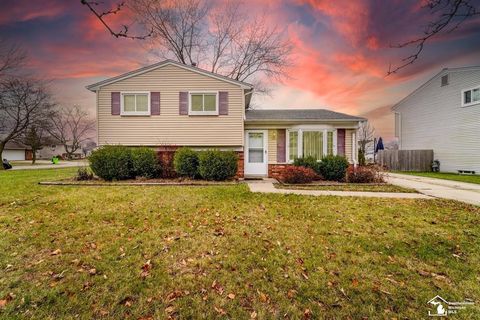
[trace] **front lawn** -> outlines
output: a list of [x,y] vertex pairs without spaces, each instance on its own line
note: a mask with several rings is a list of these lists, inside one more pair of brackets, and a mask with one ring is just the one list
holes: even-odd
[[477,300],[476,305],[455,315],[455,319],[472,319],[480,313],[479,267],[480,263],[480,209],[466,204],[441,200],[317,197],[290,195],[250,193],[245,185],[196,187],[124,186],[120,187],[60,186],[39,186],[38,181],[65,179],[74,174],[77,168],[0,172],[0,319],[127,319],[201,318],[246,319],[250,318],[405,319],[427,318],[428,306],[426,302],[438,294],[449,301]]
[[457,181],[462,182],[480,184],[480,175],[460,174],[455,173],[437,172],[397,172],[395,173],[404,174],[432,178],[436,178],[440,179]]

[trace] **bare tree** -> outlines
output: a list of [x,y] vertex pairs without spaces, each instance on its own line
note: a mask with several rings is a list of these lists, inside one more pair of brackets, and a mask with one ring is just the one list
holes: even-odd
[[125,5],[125,2],[118,3],[115,7],[108,9],[104,11],[99,11],[97,7],[102,3],[98,1],[80,0],[81,4],[85,5],[98,19],[109,32],[113,36],[117,38],[141,39],[143,40],[151,36],[151,32],[147,34],[138,36],[133,36],[129,34],[129,26],[123,23],[121,31],[114,31],[107,22],[106,19],[109,16],[115,15],[120,12]]
[[48,133],[47,129],[50,124],[50,121],[44,121],[42,122],[38,122],[30,126],[19,139],[15,139],[17,140],[26,146],[30,147],[32,151],[32,164],[35,164],[36,160],[36,155],[37,151],[42,149],[46,145],[50,144],[52,140]]
[[423,33],[423,35],[416,38],[400,44],[391,46],[395,48],[415,47],[414,52],[400,61],[402,62],[397,66],[390,66],[387,75],[390,75],[414,63],[419,57],[424,49],[425,45],[430,39],[439,35],[439,34],[452,32],[467,20],[475,16],[480,15],[480,6],[477,0],[428,0],[423,8],[430,11],[431,14],[436,16],[437,18],[429,23]]
[[74,153],[81,148],[82,144],[89,139],[95,128],[95,123],[89,116],[80,106],[76,105],[69,108],[62,108],[57,112],[57,116],[54,120],[49,130],[49,133],[58,143],[63,145],[68,159],[71,159]]
[[358,131],[357,136],[358,134],[357,142],[358,140],[358,147],[359,159],[360,165],[365,165],[365,156],[367,151],[372,145],[374,141],[375,129],[370,124],[368,121],[364,121],[366,122],[361,122]]
[[36,80],[20,78],[16,79],[12,78],[3,79],[0,84],[0,159],[7,142],[18,139],[23,135],[30,126],[50,116],[53,105],[51,96],[45,88],[43,83]]
[[[267,25],[266,15],[253,15],[242,6],[242,2],[232,0],[221,3],[214,7],[202,0],[182,0],[170,1],[148,0],[135,0],[128,3],[123,2],[116,8],[114,13],[127,8],[133,12],[137,20],[149,33],[149,37],[143,38],[149,42],[153,52],[163,58],[174,59],[184,64],[198,66],[213,72],[218,73],[239,81],[248,81],[261,84],[268,80],[274,79],[278,81],[286,78],[286,68],[291,64],[290,57],[292,46],[289,40],[282,34],[282,30],[277,27]],[[108,30],[116,36],[105,20],[101,19]],[[92,2],[82,0],[83,3],[91,6]],[[100,18],[105,17],[100,14]]]
[[22,47],[12,44],[8,44],[5,40],[0,38],[0,79],[3,79],[8,76],[11,72],[16,70],[22,66],[27,58],[26,53]]

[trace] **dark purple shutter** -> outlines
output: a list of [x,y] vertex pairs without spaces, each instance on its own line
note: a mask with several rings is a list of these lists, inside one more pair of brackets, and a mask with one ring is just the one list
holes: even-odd
[[345,156],[345,129],[337,129],[337,155]]
[[228,92],[219,92],[219,115],[228,115]]
[[188,115],[188,92],[180,92],[179,95],[179,114],[182,115]]
[[277,130],[277,161],[278,163],[282,163],[286,162],[286,130],[284,129],[281,129]]
[[120,115],[120,92],[112,92],[111,95],[111,114],[114,115]]
[[151,103],[151,115],[160,115],[160,92],[152,92],[150,93]]

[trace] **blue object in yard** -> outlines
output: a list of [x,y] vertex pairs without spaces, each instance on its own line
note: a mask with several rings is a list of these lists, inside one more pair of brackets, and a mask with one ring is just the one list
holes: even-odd
[[384,150],[384,147],[382,138],[380,137],[378,140],[378,141],[375,147],[375,153],[376,153],[380,150]]

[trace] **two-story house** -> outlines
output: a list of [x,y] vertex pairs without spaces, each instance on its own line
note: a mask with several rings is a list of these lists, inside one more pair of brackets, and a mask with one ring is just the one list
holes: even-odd
[[254,87],[249,84],[206,71],[197,67],[184,65],[174,61],[167,60],[90,85],[86,88],[96,93],[97,141],[99,146],[120,144],[130,146],[147,146],[155,148],[160,152],[184,146],[200,149],[214,148],[235,150],[240,156],[239,176],[273,176],[296,157],[311,155],[318,159],[327,154],[338,154],[345,155],[351,163],[355,163],[357,155],[356,133],[359,123],[366,119],[322,109],[312,109],[250,110],[249,106]]
[[391,108],[395,114],[395,134],[399,141],[399,148],[403,150],[434,149],[434,158],[439,160],[441,164],[440,169],[447,172],[464,171],[471,171],[480,172],[480,66],[467,67],[444,69],[394,106]]

